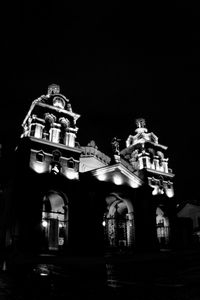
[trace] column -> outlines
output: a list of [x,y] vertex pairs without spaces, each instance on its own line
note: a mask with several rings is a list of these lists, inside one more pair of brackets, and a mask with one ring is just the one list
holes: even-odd
[[66,132],[65,135],[64,143],[66,146],[73,147],[75,146],[75,139],[76,135],[75,134],[70,132]]
[[33,123],[35,124],[31,124],[31,136],[34,136],[36,138],[42,138],[44,125],[43,125],[40,123]]
[[61,132],[60,128],[59,128],[54,124],[52,124],[52,126],[50,130],[50,141],[55,143],[59,143],[60,139],[60,130]]

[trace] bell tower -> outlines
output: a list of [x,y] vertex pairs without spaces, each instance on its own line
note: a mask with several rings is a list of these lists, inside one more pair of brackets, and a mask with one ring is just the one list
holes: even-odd
[[78,129],[76,122],[80,116],[80,115],[73,112],[70,101],[64,95],[60,93],[60,86],[53,84],[48,87],[48,91],[46,95],[43,95],[33,101],[27,114],[22,124],[23,130],[21,137],[22,139],[26,138],[30,139],[31,149],[29,167],[37,173],[53,172],[56,174],[61,173],[68,178],[73,179],[78,179],[79,161],[81,151],[76,140],[76,136]]
[[[140,207],[141,216],[143,210],[143,219],[149,220],[149,221],[143,231],[144,235],[149,225],[155,223],[156,239],[158,242],[160,248],[168,248],[172,240],[175,208],[174,194],[173,181],[174,175],[171,168],[169,168],[168,164],[167,149],[168,147],[159,143],[158,138],[153,132],[149,132],[146,126],[145,119],[141,118],[136,120],[136,127],[134,135],[129,135],[126,141],[126,148],[121,151],[120,154],[121,158],[131,165],[133,173],[137,174],[137,176],[143,180],[144,184],[148,189],[148,193],[142,196],[140,200],[140,204],[143,205],[143,208]],[[144,222],[140,220],[140,215],[138,218],[141,227]],[[152,225],[152,230],[154,230],[154,225]]]
[[47,94],[41,96],[32,102],[29,110],[22,124],[23,131],[15,152],[16,158],[15,172],[13,172],[13,182],[11,188],[11,205],[12,211],[8,233],[10,245],[16,245],[21,249],[28,249],[28,251],[63,251],[72,247],[76,241],[75,237],[79,229],[75,218],[77,209],[75,204],[80,198],[79,194],[80,190],[79,168],[81,152],[81,148],[76,141],[76,137],[78,130],[76,123],[80,115],[73,112],[72,106],[69,100],[60,91],[60,86],[53,84],[48,87]]
[[126,148],[123,150],[121,152],[122,157],[129,161],[130,164],[132,165],[133,171],[139,174],[144,177],[145,176],[148,181],[148,185],[152,187],[152,194],[155,195],[160,194],[164,194],[170,198],[174,196],[174,192],[172,178],[173,180],[174,175],[172,171],[168,166],[168,157],[166,157],[166,151],[168,147],[159,143],[158,138],[154,133],[147,131],[145,119],[141,118],[136,119],[136,124],[135,135],[129,135],[126,141]]

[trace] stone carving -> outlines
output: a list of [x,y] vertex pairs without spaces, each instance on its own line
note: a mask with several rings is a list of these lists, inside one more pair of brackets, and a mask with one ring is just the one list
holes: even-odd
[[70,127],[70,122],[67,118],[61,117],[59,120],[59,121],[64,128],[66,128]]
[[46,121],[52,124],[53,123],[56,121],[56,118],[53,114],[47,113],[46,112],[44,116],[45,120]]
[[88,144],[87,146],[92,147],[96,149],[98,149],[98,148],[94,140],[91,140]]
[[137,161],[138,159],[138,149],[134,150],[131,154],[131,161]]

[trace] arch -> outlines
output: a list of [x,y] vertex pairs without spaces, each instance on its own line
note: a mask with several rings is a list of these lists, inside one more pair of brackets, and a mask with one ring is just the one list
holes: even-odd
[[66,246],[68,242],[69,212],[68,199],[65,193],[55,190],[48,190],[43,196],[42,219],[43,241],[43,246],[44,250],[57,250],[62,249]]
[[114,201],[118,200],[119,201],[124,201],[122,202],[126,203],[127,209],[129,214],[133,213],[134,212],[132,203],[129,199],[120,197],[118,193],[112,192],[114,193],[110,193],[106,198],[106,200],[107,204],[111,205]]
[[156,212],[156,220],[157,234],[157,238],[160,248],[164,248],[168,246],[169,242],[170,234],[170,229],[169,218],[165,215],[164,210],[159,207],[157,207]]
[[106,198],[107,207],[107,211],[104,216],[105,236],[106,245],[110,248],[119,248],[124,247],[126,248],[134,246],[135,234],[134,213],[133,206],[130,200],[126,198],[123,198],[116,193],[110,193]]
[[51,194],[56,194],[60,195],[61,198],[62,196],[65,205],[68,205],[69,201],[67,195],[63,192],[59,190],[50,189],[50,191],[49,189],[45,195],[47,195],[47,196]]
[[45,155],[43,151],[41,150],[37,152],[36,155],[36,160],[40,162],[43,162],[45,159]]

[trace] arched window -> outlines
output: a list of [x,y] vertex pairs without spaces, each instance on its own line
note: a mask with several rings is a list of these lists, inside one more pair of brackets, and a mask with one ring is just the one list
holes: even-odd
[[73,159],[74,158],[70,158],[67,162],[68,169],[69,168],[74,168],[75,167],[75,163]]
[[45,155],[43,151],[42,150],[36,153],[36,160],[40,162],[43,162],[45,159]]
[[60,151],[56,149],[56,151],[55,149],[52,153],[53,157],[53,161],[55,162],[59,162],[60,161],[61,153]]

